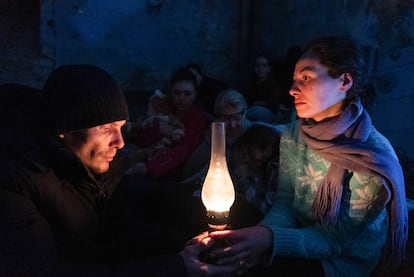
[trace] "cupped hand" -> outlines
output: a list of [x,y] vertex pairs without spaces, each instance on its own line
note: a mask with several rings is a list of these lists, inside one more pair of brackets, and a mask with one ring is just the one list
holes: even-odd
[[212,250],[215,244],[214,239],[208,236],[208,231],[199,235],[188,241],[184,249],[179,253],[183,259],[186,266],[187,272],[189,277],[228,277],[241,275],[244,272],[245,268],[244,264],[239,262],[232,263],[221,265],[209,263],[201,259],[202,254]]
[[251,268],[262,263],[265,256],[271,250],[273,241],[272,236],[272,232],[269,228],[259,225],[257,226],[235,230],[231,230],[219,231],[210,233],[210,237],[216,240],[224,240],[230,243],[228,246],[223,248],[215,249],[210,252],[210,257],[215,260],[218,265],[238,264],[243,264],[245,268]]

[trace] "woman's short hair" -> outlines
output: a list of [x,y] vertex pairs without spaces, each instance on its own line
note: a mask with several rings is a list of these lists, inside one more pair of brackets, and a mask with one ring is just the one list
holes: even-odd
[[321,37],[313,40],[305,47],[304,52],[305,55],[310,54],[317,57],[323,66],[327,67],[329,76],[336,79],[344,73],[349,73],[353,79],[353,86],[348,90],[347,99],[351,100],[359,96],[364,101],[368,97],[367,92],[367,71],[365,61],[361,50],[351,39],[331,36]]

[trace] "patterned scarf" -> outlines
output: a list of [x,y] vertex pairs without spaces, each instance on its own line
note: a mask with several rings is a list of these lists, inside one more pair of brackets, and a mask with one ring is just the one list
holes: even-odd
[[374,174],[384,179],[388,195],[389,226],[388,237],[384,253],[389,254],[392,262],[400,264],[404,258],[404,253],[408,235],[408,213],[406,203],[404,176],[399,162],[394,154],[394,150],[384,141],[373,143],[369,143],[374,132],[378,133],[372,125],[370,116],[363,108],[359,100],[350,103],[341,115],[324,121],[312,124],[303,119],[300,120],[302,134],[308,146],[332,164],[321,184],[313,205],[314,210],[324,223],[336,223],[342,194],[344,174],[348,171]]

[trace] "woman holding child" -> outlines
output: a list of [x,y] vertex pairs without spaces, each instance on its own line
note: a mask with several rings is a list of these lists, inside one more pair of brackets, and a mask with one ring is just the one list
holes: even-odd
[[[197,81],[191,71],[184,69],[180,69],[171,76],[169,92],[168,96],[172,107],[172,114],[167,116],[173,116],[181,121],[184,127],[178,139],[174,140],[172,144],[154,157],[144,162],[138,162],[130,169],[129,174],[140,174],[158,178],[162,177],[171,180],[176,179],[180,174],[182,165],[198,145],[207,127],[207,120],[202,109],[195,104],[197,93],[196,89],[197,85]],[[137,145],[141,147],[145,147],[159,141],[164,137],[171,137],[176,130],[166,122],[158,121],[158,124],[149,124],[140,129],[137,135]]]

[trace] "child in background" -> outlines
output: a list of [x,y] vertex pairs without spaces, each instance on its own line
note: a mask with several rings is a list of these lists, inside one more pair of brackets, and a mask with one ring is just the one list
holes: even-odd
[[[240,208],[233,208],[232,213],[233,221],[245,226],[257,223],[260,221],[272,205],[272,201],[277,185],[279,158],[279,149],[280,133],[271,127],[262,124],[258,124],[251,127],[237,140],[231,153],[229,161],[230,171],[238,198],[238,204],[235,205]],[[239,203],[245,203],[242,213]],[[237,227],[233,223],[232,227]]]
[[131,159],[135,162],[144,162],[155,157],[157,155],[172,145],[178,143],[185,134],[185,127],[181,120],[173,114],[173,109],[169,97],[160,90],[156,89],[153,95],[150,96],[148,103],[147,117],[142,121],[130,122],[127,130],[125,131],[132,137],[136,136],[137,132],[144,128],[157,125],[165,125],[170,126],[173,130],[170,136],[165,136],[155,143],[146,147],[139,147]]

